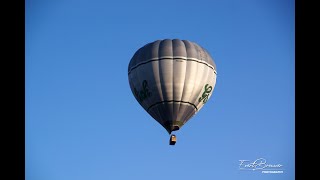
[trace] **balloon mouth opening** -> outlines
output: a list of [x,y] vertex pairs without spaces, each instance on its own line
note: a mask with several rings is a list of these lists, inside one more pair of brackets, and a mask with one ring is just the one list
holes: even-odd
[[173,131],[177,131],[181,128],[177,125],[170,125],[172,126],[167,126],[166,128],[169,134],[173,133],[171,132]]
[[183,125],[183,123],[179,121],[173,121],[175,122],[168,121],[165,123],[161,125],[166,129],[169,134],[171,134],[172,131],[178,131]]
[[174,125],[171,127],[171,131],[176,131],[180,129],[181,128],[177,125]]

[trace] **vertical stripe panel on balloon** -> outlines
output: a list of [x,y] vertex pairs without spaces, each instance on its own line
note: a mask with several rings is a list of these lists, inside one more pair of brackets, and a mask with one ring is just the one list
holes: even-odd
[[[188,79],[188,86],[191,86],[189,97],[187,96],[185,97],[188,97],[187,102],[193,104],[193,102],[192,100],[194,95],[194,91],[198,90],[197,89],[197,87],[195,85],[198,77],[198,73],[202,73],[197,70],[199,70],[198,66],[198,62],[192,60],[199,58],[197,50],[195,48],[194,43],[190,42],[191,41],[184,40],[185,45],[187,49],[188,63],[190,66],[191,70],[188,74],[189,78]],[[191,108],[187,108],[187,109],[183,114],[183,123],[186,123],[190,118],[189,114],[194,114],[198,111],[197,110],[191,110]],[[194,107],[192,108],[194,109]]]
[[[153,54],[152,53],[153,49],[153,45],[154,44],[150,43],[143,47],[143,52],[145,56],[143,60],[143,62],[148,62],[139,67],[140,68],[141,66],[141,70],[139,70],[139,78],[142,78],[144,82],[142,83],[147,83],[147,92],[145,92],[147,96],[145,100],[147,105],[145,108],[147,111],[150,106],[156,102],[160,101],[160,97],[158,94],[158,89],[156,83],[156,76],[158,76],[158,73],[153,71],[155,70],[158,71],[158,67],[154,67],[154,62],[149,62],[147,61],[151,59],[152,59]],[[164,122],[162,122],[161,113],[156,109],[150,109],[148,112],[151,116],[161,124]]]
[[180,40],[174,39],[173,41],[172,39],[173,47],[173,58],[174,56],[173,65],[173,100],[177,102],[173,102],[173,116],[174,114],[173,120],[176,121],[180,121],[182,120],[177,118],[180,112],[180,109],[183,92],[184,84],[186,75],[186,71],[187,63],[185,59],[187,55],[186,50],[184,43]]
[[[153,75],[154,79],[154,85],[153,83],[154,89],[152,92],[153,94],[156,98],[153,99],[153,103],[152,104],[163,101],[164,100],[162,91],[161,87],[159,67],[159,62],[157,58],[159,57],[159,46],[160,42],[159,40],[152,43],[151,54],[151,55],[150,59],[154,59],[156,60],[151,62]],[[163,124],[165,123],[165,118],[162,112],[163,112],[163,108],[160,106],[153,106],[153,108],[150,108],[149,111],[156,113],[159,119],[158,122],[162,122],[160,123]]]
[[161,105],[155,105],[156,104],[164,101],[165,99],[166,98],[162,95],[164,94],[162,87],[162,81],[160,67],[160,45],[162,41],[163,40],[158,40],[153,43],[152,54],[152,58],[155,60],[153,65],[156,80],[155,78],[155,80],[157,84],[158,93],[159,93],[160,100],[156,102],[154,102],[153,107],[149,108],[159,112],[161,120],[161,121],[163,124],[164,125],[167,120],[166,109]]
[[[186,64],[186,72],[183,90],[182,99],[180,99],[184,102],[190,102],[190,101],[192,97],[192,93],[194,88],[195,80],[196,82],[197,66],[197,62],[193,61],[191,61],[187,58],[191,58],[196,56],[196,52],[193,47],[193,46],[189,41],[183,40],[186,50],[186,59],[187,57]],[[195,113],[196,110],[191,104],[185,103],[183,107],[182,105],[179,110],[179,114],[177,118],[183,122],[184,122],[188,119],[186,119],[186,115],[190,113]]]
[[[197,71],[196,78],[195,82],[194,87],[190,101],[191,103],[195,104],[198,99],[198,95],[201,91],[202,90],[203,78],[207,78],[206,73],[207,73],[207,69],[205,64],[197,62]],[[193,43],[194,47],[195,48],[197,52],[197,56],[196,58],[201,61],[203,61],[203,52],[201,48],[195,43]],[[186,114],[186,119],[184,123],[185,123],[196,113],[190,112]],[[198,110],[199,112],[199,109]]]
[[[159,71],[161,87],[163,95],[164,101],[169,101],[173,100],[173,73],[172,46],[172,41],[170,40],[164,40],[160,42],[159,49],[159,58],[164,58],[159,61]],[[172,122],[173,112],[173,103],[165,103],[165,105],[163,109],[164,110],[163,112],[166,119],[164,120],[171,122]]]
[[[147,64],[144,64],[139,66],[132,71],[134,75],[137,82],[136,88],[136,92],[138,96],[140,102],[142,106],[146,111],[147,109],[149,104],[148,100],[148,96],[146,96],[148,91],[146,90],[144,80],[148,81],[144,75],[144,74],[149,73],[147,68],[146,67]],[[141,50],[141,52],[137,57],[136,65],[137,64],[146,60],[146,58],[145,45]]]

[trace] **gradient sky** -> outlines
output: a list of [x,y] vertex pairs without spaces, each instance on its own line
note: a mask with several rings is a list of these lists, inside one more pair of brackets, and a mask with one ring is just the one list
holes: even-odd
[[[147,180],[179,179],[184,180],[212,180],[217,179],[258,180],[294,180],[295,152],[294,148],[295,96],[295,44],[294,0],[195,0],[163,0],[159,1],[145,0],[126,1],[120,0],[27,0],[25,17],[26,99],[26,180],[124,180],[128,179]],[[165,38],[172,39],[176,38],[193,41],[207,49],[214,59],[217,66],[217,83],[210,99],[200,111],[182,128],[176,133],[178,140],[175,146],[168,146],[169,136],[165,129],[148,115],[135,99],[129,87],[127,69],[130,60],[136,50],[149,42]],[[240,159],[253,161],[259,158],[265,158],[269,164],[282,164],[283,174],[264,174],[259,171],[239,170]]]

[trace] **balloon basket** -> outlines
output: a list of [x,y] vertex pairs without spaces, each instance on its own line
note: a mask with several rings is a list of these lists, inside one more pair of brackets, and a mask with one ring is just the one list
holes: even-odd
[[176,136],[175,135],[171,135],[170,138],[170,143],[168,144],[172,145],[176,145],[175,144],[177,140]]

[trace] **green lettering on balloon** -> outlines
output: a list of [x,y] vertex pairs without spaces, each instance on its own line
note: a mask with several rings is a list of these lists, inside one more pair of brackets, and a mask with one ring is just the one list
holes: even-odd
[[201,102],[206,103],[209,97],[209,95],[212,90],[212,86],[209,86],[209,84],[206,84],[204,88],[204,92],[203,92],[201,97],[200,97],[198,101],[200,102],[203,101]]
[[138,91],[135,87],[134,90],[134,94],[136,97],[136,98],[139,102],[140,103],[141,103],[146,99],[151,96],[151,92],[149,91],[148,84],[146,80],[145,79],[142,83],[142,87],[140,91]]

